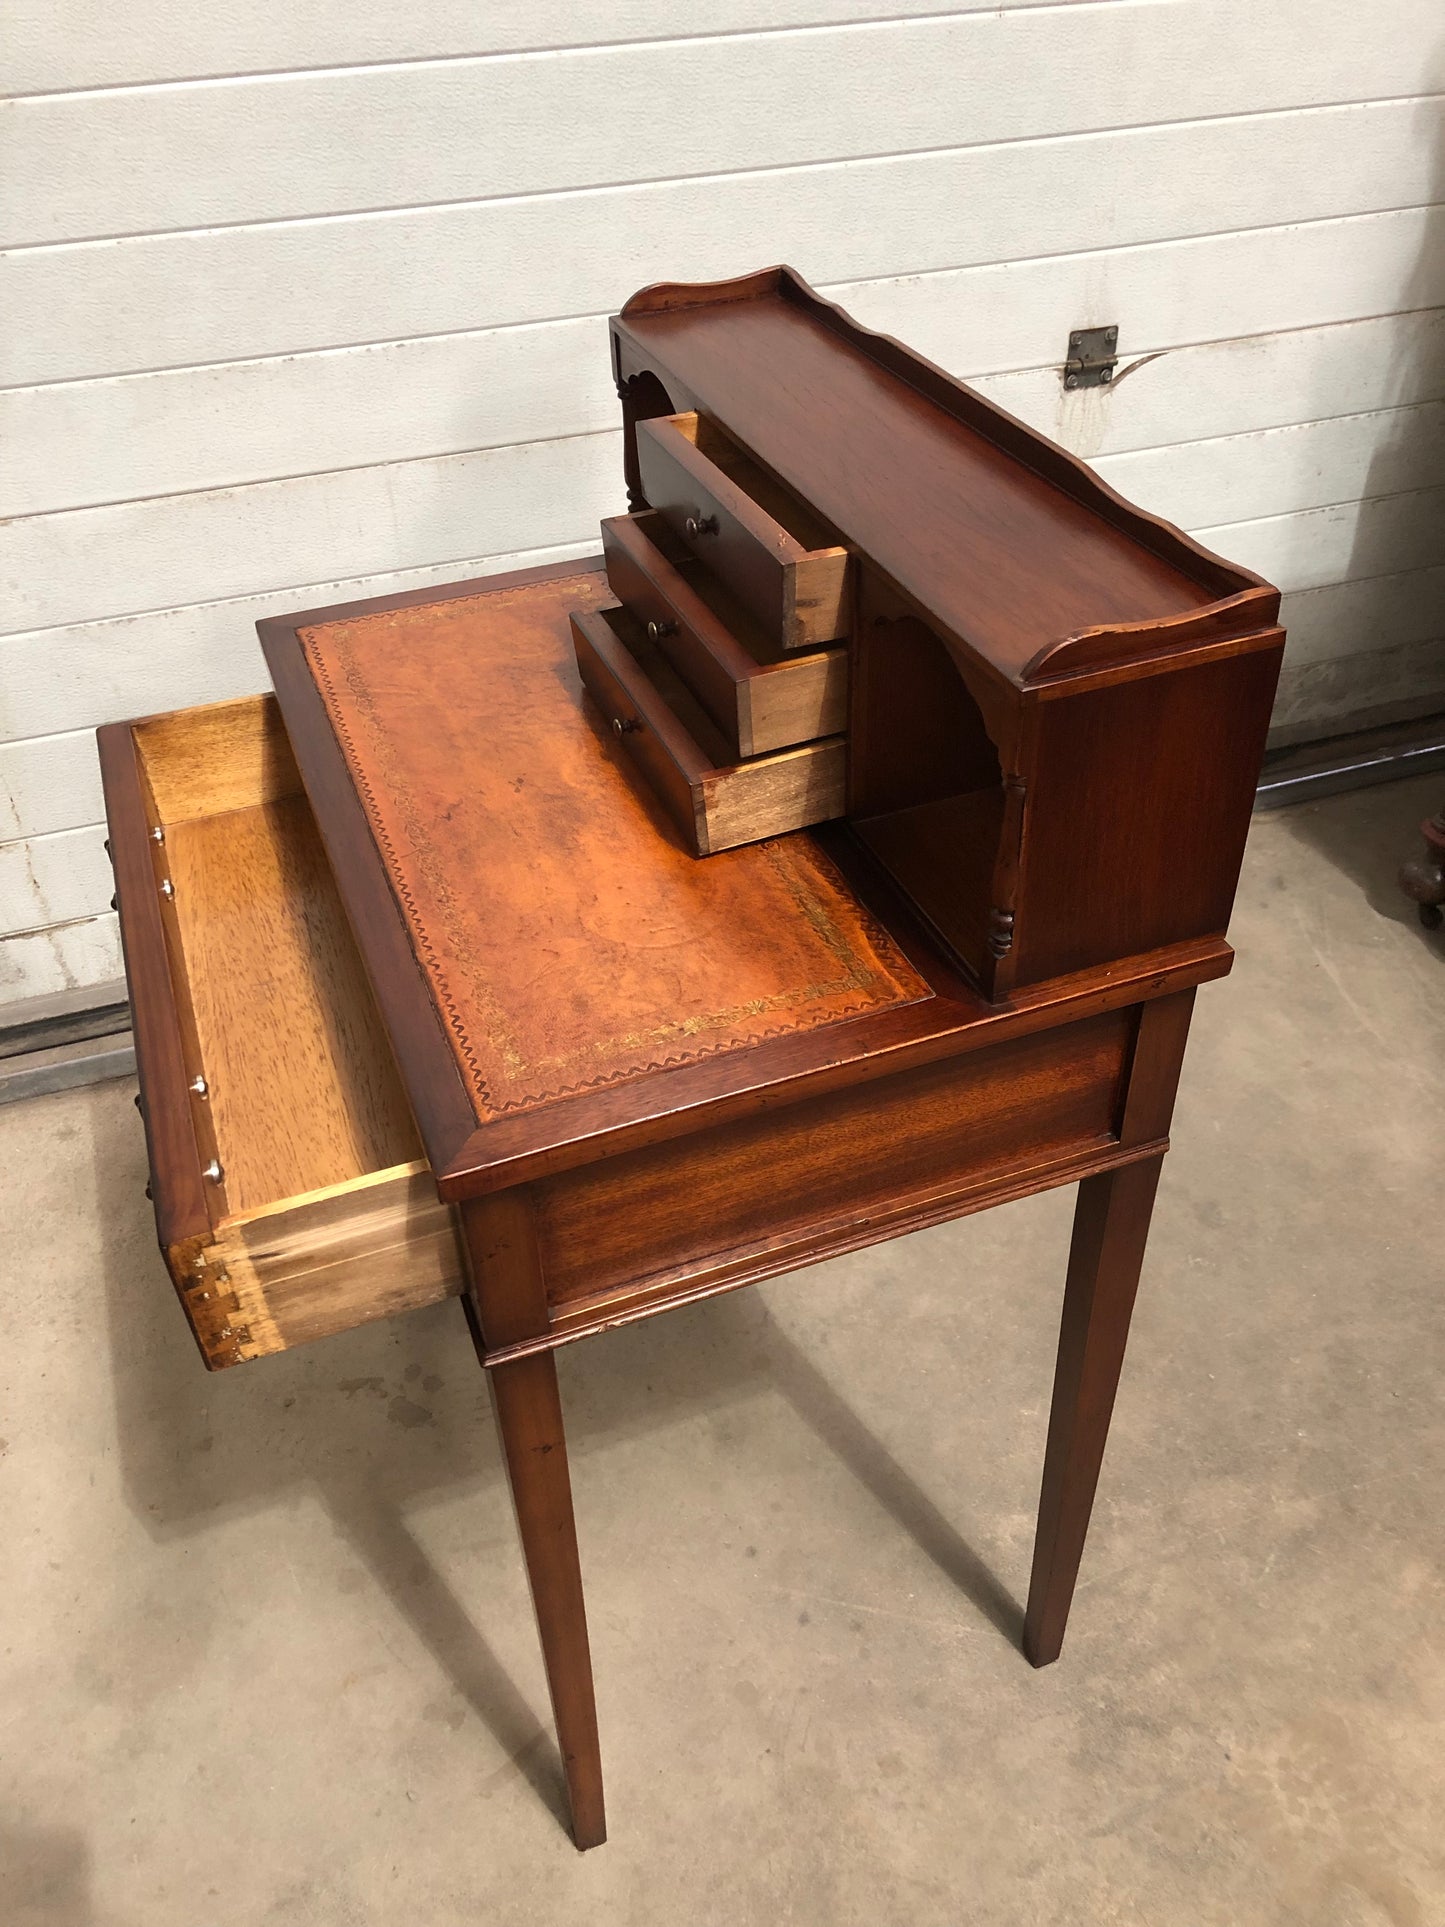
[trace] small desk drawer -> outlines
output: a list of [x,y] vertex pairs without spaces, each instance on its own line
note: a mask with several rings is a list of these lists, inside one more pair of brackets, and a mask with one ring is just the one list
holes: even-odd
[[757,620],[769,641],[787,650],[842,640],[848,634],[848,554],[811,510],[765,473],[721,428],[704,416],[688,413],[639,421],[636,432],[639,472],[648,503]]
[[101,759],[160,1244],[207,1365],[226,1366],[455,1294],[463,1287],[463,1266],[451,1210],[439,1202],[274,700],[267,697],[173,713],[100,730]]
[[581,677],[625,748],[679,828],[689,849],[700,857],[842,815],[844,805],[845,739],[834,737],[748,761],[733,761],[727,743],[635,619],[619,607],[572,615],[572,634]]
[[609,584],[619,600],[645,627],[648,635],[677,671],[726,738],[734,755],[746,758],[842,732],[847,726],[847,649],[839,646],[788,655],[767,641],[755,623],[686,548],[656,512],[603,520],[602,533]]

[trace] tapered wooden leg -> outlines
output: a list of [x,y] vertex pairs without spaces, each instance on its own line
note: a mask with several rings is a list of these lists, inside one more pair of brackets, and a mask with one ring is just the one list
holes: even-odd
[[600,1753],[582,1583],[557,1374],[552,1353],[541,1353],[492,1368],[488,1373],[530,1585],[570,1803],[574,1840],[580,1850],[601,1844],[606,1836]]
[[1111,1417],[1163,1157],[1156,1157],[1083,1181],[1079,1188],[1066,1286],[1024,1640],[1025,1654],[1036,1667],[1053,1662],[1061,1650]]

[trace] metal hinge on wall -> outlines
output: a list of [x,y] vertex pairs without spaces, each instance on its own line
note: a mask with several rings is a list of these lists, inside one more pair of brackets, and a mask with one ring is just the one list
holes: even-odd
[[1108,384],[1112,381],[1117,358],[1118,325],[1073,330],[1069,335],[1067,360],[1064,365],[1064,386],[1069,389],[1084,388]]

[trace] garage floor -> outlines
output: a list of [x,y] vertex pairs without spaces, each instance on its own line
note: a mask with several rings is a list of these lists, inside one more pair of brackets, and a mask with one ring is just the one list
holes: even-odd
[[1445,943],[1423,933],[1391,882],[1438,776],[1258,818],[1233,935],[1242,955],[1232,980],[1202,990],[1135,1328],[1071,1631],[1059,1664],[1036,1675],[1017,1651],[1072,1195],[1058,1192],[884,1246],[563,1353],[613,1838],[581,1857],[563,1833],[547,1701],[484,1388],[455,1304],[213,1377],[202,1371],[155,1253],[132,1085],[114,1083],[0,1110],[4,1240],[0,1250],[0,1920],[10,1927],[165,1927],[582,1922],[1035,1927],[1434,1927],[1445,1919]]

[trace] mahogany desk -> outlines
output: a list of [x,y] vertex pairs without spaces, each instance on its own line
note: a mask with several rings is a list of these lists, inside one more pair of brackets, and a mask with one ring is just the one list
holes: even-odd
[[[636,529],[608,523],[610,569],[577,562],[263,623],[276,695],[103,729],[102,754],[160,1241],[207,1364],[226,1366],[449,1295],[460,1295],[494,1395],[580,1848],[606,1834],[591,1669],[554,1349],[561,1343],[1059,1183],[1079,1183],[1024,1642],[1036,1666],[1059,1654],[1094,1495],[1196,986],[1228,972],[1227,921],[1280,648],[1273,591],[1124,504],[1072,459],[775,272],[719,291],[666,289],[638,298],[614,325],[636,525],[671,508],[664,448],[678,410],[701,405],[766,467],[751,508],[715,475],[678,520],[755,609],[784,627],[780,649],[849,649],[846,719],[815,663],[816,700],[847,730],[772,754],[847,772],[847,785],[766,781],[748,797],[839,819],[696,857],[694,839],[739,835],[738,813],[714,812],[717,771],[676,787],[688,747],[640,674],[642,631],[613,596],[652,593],[630,570]],[[786,517],[785,484],[817,510],[836,565],[821,589],[781,543],[746,548],[758,501]],[[829,409],[816,409],[816,355],[827,356]]]

